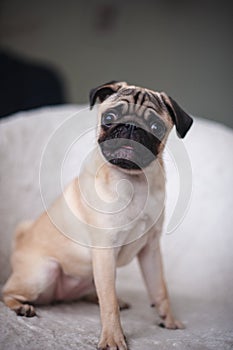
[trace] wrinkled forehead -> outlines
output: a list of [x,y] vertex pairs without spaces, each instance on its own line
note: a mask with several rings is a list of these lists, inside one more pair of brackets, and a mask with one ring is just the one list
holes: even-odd
[[109,109],[115,109],[119,110],[119,113],[123,115],[136,115],[143,118],[147,119],[149,114],[154,113],[166,122],[171,124],[171,119],[168,113],[166,106],[163,101],[161,97],[159,92],[155,92],[147,89],[132,86],[134,87],[129,86],[121,89],[117,92],[110,96],[101,104],[99,110],[101,114]]

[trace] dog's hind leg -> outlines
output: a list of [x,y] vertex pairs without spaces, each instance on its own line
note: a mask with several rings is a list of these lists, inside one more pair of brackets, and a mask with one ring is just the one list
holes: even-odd
[[35,309],[33,305],[34,303],[39,304],[47,304],[54,301],[56,282],[60,274],[60,267],[57,262],[49,258],[28,255],[24,258],[21,252],[19,254],[16,260],[18,261],[15,269],[3,288],[3,301],[9,308],[15,311],[17,315],[31,317],[36,315]]
[[3,300],[6,306],[8,306],[11,310],[15,311],[17,315],[22,316],[32,317],[36,315],[35,309],[34,306],[27,301],[30,297],[25,298],[27,297],[21,295],[17,295],[15,292],[11,293],[7,291],[6,291],[3,296]]
[[[25,302],[31,300],[35,297],[34,293],[29,292],[30,288],[27,288],[25,283],[24,276],[17,275],[15,271],[12,274],[6,283],[3,289],[3,300],[6,305],[11,309],[15,311],[19,315],[24,315],[30,317],[34,316],[36,314],[33,306]],[[32,226],[33,222],[31,221],[24,221],[19,224],[16,228],[14,239],[14,248],[20,239],[28,229]],[[20,270],[22,263],[20,260],[24,260],[25,259],[16,258],[15,264]],[[14,270],[14,266],[12,266],[13,270]]]
[[50,263],[47,258],[41,256],[39,251],[35,252],[30,248],[33,239],[32,234],[33,221],[26,221],[19,224],[16,228],[13,244],[13,249],[11,261],[12,269],[13,270],[11,275],[3,288],[3,300],[5,304],[19,315],[24,316],[31,317],[36,315],[34,307],[32,304],[37,300],[40,293],[46,289],[48,284],[50,283],[49,278],[51,278],[47,272],[50,266],[54,269],[55,262]]
[[55,283],[60,271],[60,267],[56,261],[48,257],[43,256],[39,250],[35,251],[31,250],[32,232],[30,229],[32,227],[32,223],[28,222],[24,222],[19,225],[16,230],[14,242],[14,247],[11,262],[13,271],[3,289],[3,301],[9,308],[15,311],[18,315],[30,317],[35,316],[35,310],[32,304],[39,301],[38,300],[41,295],[45,295],[43,302],[45,303],[53,301]]
[[25,271],[22,276],[16,273],[18,272],[13,272],[12,274],[6,283],[3,289],[3,300],[6,305],[11,309],[16,312],[17,315],[31,317],[36,315],[34,307],[31,303],[37,298],[37,286],[34,285],[34,283],[30,283],[30,279],[29,276],[25,276]]

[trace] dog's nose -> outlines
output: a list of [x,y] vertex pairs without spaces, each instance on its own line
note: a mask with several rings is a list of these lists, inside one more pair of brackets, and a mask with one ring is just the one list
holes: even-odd
[[133,133],[137,128],[138,127],[134,124],[125,124],[125,126],[128,132],[129,137],[130,139]]

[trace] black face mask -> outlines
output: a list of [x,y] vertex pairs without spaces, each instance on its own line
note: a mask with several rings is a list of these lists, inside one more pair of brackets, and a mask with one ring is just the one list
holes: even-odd
[[120,123],[118,124],[109,126],[108,128],[104,127],[105,133],[98,141],[103,154],[108,161],[113,164],[122,168],[129,169],[140,169],[144,168],[150,164],[156,157],[158,153],[158,149],[161,141],[149,132],[143,129],[139,126],[135,124],[126,124]]

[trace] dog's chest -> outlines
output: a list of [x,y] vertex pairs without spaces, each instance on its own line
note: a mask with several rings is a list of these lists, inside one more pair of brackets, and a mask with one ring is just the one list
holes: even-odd
[[[91,176],[88,179],[87,172],[81,177],[79,181],[82,185],[82,194],[86,198],[82,202],[83,211],[91,224],[88,228],[90,235],[91,242],[100,246],[121,246],[137,240],[147,232],[156,223],[164,209],[164,199],[165,193],[164,178],[161,173],[161,169],[158,165],[148,174],[144,172],[139,176],[130,175],[108,166],[102,172],[102,173],[95,177]],[[95,180],[93,185],[93,179]]]
[[[133,190],[131,192],[127,189],[119,194],[119,205],[122,209],[107,219],[111,220],[109,223],[113,229],[112,237],[115,245],[118,246],[130,243],[139,240],[145,233],[149,231],[151,227],[156,225],[164,209],[164,201],[165,193],[162,188],[155,188],[151,191],[145,183],[139,183],[133,184],[132,182]],[[143,243],[140,239],[139,246]],[[139,249],[135,245],[136,250]]]
[[[154,196],[154,193],[148,194],[145,198],[141,194],[139,189],[135,193],[131,203],[127,211],[127,218],[122,218],[124,224],[121,227],[115,234],[115,245],[118,246],[118,252],[117,265],[120,266],[128,264],[148,242],[148,232],[153,235],[154,234],[161,229],[162,216],[164,205],[164,191],[158,190]],[[143,198],[143,202],[139,200]],[[150,230],[153,226],[153,231]]]

